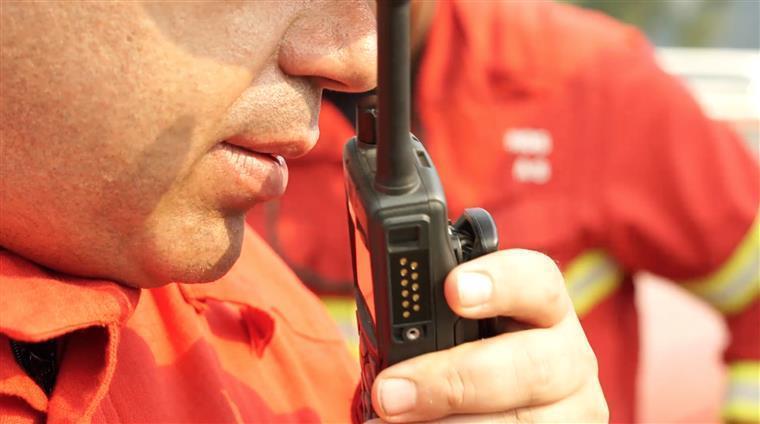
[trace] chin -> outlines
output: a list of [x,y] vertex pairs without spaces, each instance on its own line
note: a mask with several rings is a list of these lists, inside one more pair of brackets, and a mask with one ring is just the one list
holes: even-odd
[[151,238],[150,247],[142,249],[139,255],[140,267],[143,271],[135,283],[129,283],[129,285],[144,288],[154,288],[174,282],[195,284],[212,282],[221,278],[233,267],[240,255],[244,234],[244,216],[232,218],[220,219],[221,223],[217,222],[211,223],[205,222],[205,226],[196,226],[187,221],[179,225],[175,224]]

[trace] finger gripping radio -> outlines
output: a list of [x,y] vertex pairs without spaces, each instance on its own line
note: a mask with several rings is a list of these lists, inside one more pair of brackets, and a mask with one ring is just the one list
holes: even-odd
[[355,419],[362,422],[374,417],[370,399],[373,380],[379,371],[402,360],[493,335],[492,320],[469,320],[458,317],[449,308],[444,296],[443,284],[446,276],[458,263],[495,251],[499,245],[497,229],[489,213],[479,208],[467,209],[453,226],[449,221],[444,193],[439,177],[423,144],[409,132],[409,96],[408,1],[378,1],[378,97],[366,97],[357,107],[357,134],[344,147],[343,161],[346,184],[348,219],[352,253],[362,367],[362,378]]

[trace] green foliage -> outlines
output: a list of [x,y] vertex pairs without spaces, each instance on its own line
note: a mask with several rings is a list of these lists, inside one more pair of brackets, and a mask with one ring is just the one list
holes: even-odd
[[564,0],[568,2],[586,8],[601,11],[619,20],[639,27],[653,39],[657,42],[672,45],[694,47],[707,45],[726,25],[726,13],[730,8],[732,1],[688,0]]

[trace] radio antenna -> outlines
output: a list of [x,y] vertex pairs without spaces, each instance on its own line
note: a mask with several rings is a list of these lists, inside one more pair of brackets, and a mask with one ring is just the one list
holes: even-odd
[[409,30],[409,0],[379,0],[377,6],[378,58],[378,126],[377,169],[375,180],[375,185],[378,190],[387,194],[402,194],[414,188],[418,181],[410,137],[410,73]]

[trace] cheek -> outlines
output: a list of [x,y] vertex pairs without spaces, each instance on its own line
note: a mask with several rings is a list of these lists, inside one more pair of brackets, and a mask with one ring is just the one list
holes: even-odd
[[183,2],[179,4],[170,2],[154,2],[146,3],[142,6],[145,16],[164,39],[193,56],[247,68],[256,68],[273,53],[292,14],[303,6],[292,1],[209,1]]
[[[4,57],[3,74],[10,77],[3,82],[3,129],[12,132],[10,147],[20,151],[18,160],[35,165],[27,180],[57,180],[61,189],[69,186],[67,197],[89,197],[104,208],[114,208],[116,198],[127,199],[133,209],[148,209],[185,174],[195,161],[216,139],[217,124],[228,107],[250,82],[253,72],[248,69],[194,55],[164,37],[159,29],[116,8],[108,10],[121,25],[97,34],[97,41],[77,37],[71,32],[46,34],[32,46],[21,43],[17,51],[37,52],[29,62]],[[42,20],[33,25],[57,27]],[[35,32],[44,34],[41,28],[30,28]]]
[[[188,199],[193,199],[192,187],[182,186],[198,160],[220,138],[222,117],[259,70],[208,57],[198,56],[165,37],[149,20],[139,19],[128,13],[134,6],[122,4],[117,7],[95,5],[83,11],[82,27],[62,29],[53,17],[38,16],[23,21],[24,28],[5,27],[1,63],[2,68],[0,125],[4,153],[0,173],[0,199],[19,219],[4,222],[0,231],[4,239],[15,233],[14,247],[40,257],[40,261],[75,271],[79,263],[91,263],[94,276],[113,265],[98,263],[101,257],[122,256],[122,248],[136,239],[145,239],[154,211],[160,204],[166,222],[178,219],[180,214],[201,213],[202,205],[184,201],[182,209],[163,200],[179,192]],[[109,13],[108,22],[121,22],[97,34],[88,34],[88,27],[97,27],[97,19],[85,17],[96,10]],[[66,251],[78,253],[77,263],[57,256]],[[59,253],[43,252],[39,249],[55,249]]]

